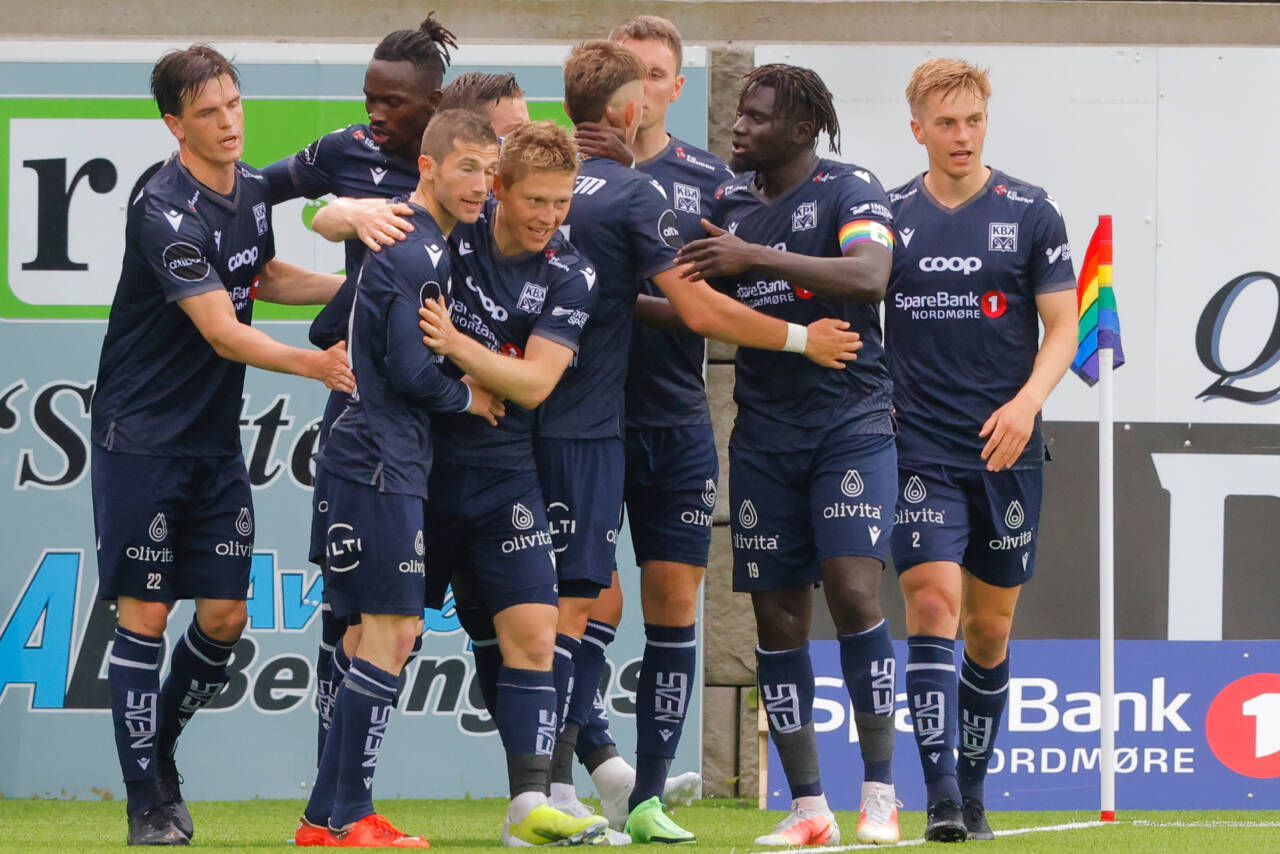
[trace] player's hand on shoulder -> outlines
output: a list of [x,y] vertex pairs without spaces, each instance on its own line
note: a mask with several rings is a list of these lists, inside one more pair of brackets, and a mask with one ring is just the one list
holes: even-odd
[[1017,462],[1033,432],[1039,407],[1019,394],[995,411],[984,424],[979,433],[979,437],[988,439],[980,457],[987,462],[987,471],[997,472],[1008,468]]
[[486,420],[491,425],[496,426],[500,417],[505,417],[505,403],[503,399],[476,381],[468,375],[463,377],[462,381],[469,386],[472,392],[472,402],[467,411]]
[[624,166],[631,167],[635,164],[634,154],[624,141],[620,131],[604,124],[592,122],[583,122],[574,128],[574,140],[581,154],[590,157],[597,157],[616,161]]
[[739,274],[751,268],[756,262],[756,252],[760,247],[743,240],[703,218],[701,222],[709,237],[689,242],[680,249],[676,260],[689,266],[682,272],[682,278],[697,280]]
[[807,337],[804,355],[819,366],[842,370],[848,362],[856,360],[858,351],[864,345],[858,332],[851,331],[849,322],[836,318],[822,318],[809,324],[807,328]]
[[406,239],[408,233],[414,231],[414,225],[406,218],[412,216],[413,210],[408,204],[389,200],[384,204],[379,200],[367,200],[369,204],[364,204],[352,212],[351,221],[357,236],[371,251],[378,252],[384,246],[389,246]]
[[423,343],[439,356],[447,356],[451,353],[457,332],[452,322],[451,315],[442,295],[436,299],[428,299],[418,310],[420,320],[419,325],[423,333]]
[[315,378],[323,382],[329,389],[349,394],[355,390],[355,379],[350,367],[345,342],[341,341],[331,347],[317,354],[320,358],[320,368]]

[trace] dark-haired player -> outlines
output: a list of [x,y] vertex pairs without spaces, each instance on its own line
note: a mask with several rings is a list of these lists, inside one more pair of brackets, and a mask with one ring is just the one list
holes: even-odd
[[[696,686],[696,618],[699,587],[708,556],[719,466],[704,385],[705,339],[689,332],[635,323],[633,329],[625,399],[627,519],[641,575],[641,594],[647,639],[639,678],[647,693],[635,709],[639,727],[650,732],[666,731],[662,744],[666,757],[674,757],[682,734],[662,700],[650,695],[656,685],[686,685],[686,701]],[[664,125],[668,107],[678,99],[683,85],[681,36],[672,21],[642,14],[617,25],[608,36],[638,54],[647,65],[640,122],[631,148],[625,148],[615,129],[583,124],[576,129],[578,139],[618,147],[606,155],[634,166],[659,183],[674,214],[680,237],[686,241],[706,236],[700,222],[717,187],[733,175],[718,157],[670,135]],[[593,607],[575,663],[575,680],[568,719],[558,741],[552,772],[552,803],[576,801],[572,772],[573,752],[580,740],[584,754],[611,741],[596,687],[608,643],[613,639],[620,610],[620,593],[615,584]],[[660,793],[667,805],[679,805],[701,794],[701,776],[692,772],[669,777]],[[610,776],[614,765],[625,778],[625,759],[613,757],[596,774]],[[646,280],[642,293],[659,298],[663,292]]]
[[517,83],[515,75],[509,72],[499,74],[474,71],[464,73],[445,86],[439,109],[468,109],[482,113],[490,122],[501,141],[517,127],[530,121],[529,111],[524,98],[524,92]]
[[[680,278],[675,251],[682,244],[674,215],[660,185],[641,172],[595,156],[582,162],[566,224],[570,240],[596,263],[598,296],[592,320],[581,339],[579,358],[538,412],[536,454],[548,509],[558,506],[557,568],[560,580],[560,611],[557,640],[557,691],[565,698],[590,612],[601,591],[611,587],[616,571],[614,550],[624,494],[623,396],[636,299],[645,278],[652,280],[692,332],[747,346],[802,353],[828,370],[853,359],[858,340],[843,320],[821,319],[807,328],[755,312],[703,283]],[[637,763],[633,780],[619,765],[617,775],[599,773],[605,761],[617,753],[612,743],[579,748],[608,809],[622,803],[618,793],[631,789],[626,809],[605,815],[617,822],[625,812],[627,832],[638,842],[680,842],[694,839],[662,812],[661,796],[672,754],[662,734],[682,725],[687,706],[687,689],[640,683],[637,703],[664,703],[664,720],[638,716]],[[602,122],[619,130],[630,144],[642,119],[646,65],[637,54],[612,41],[590,41],[576,49],[565,65],[565,106],[573,122]]]
[[[302,196],[314,198],[330,193],[340,197],[325,208],[352,232],[345,243],[347,281],[331,304],[317,316],[310,329],[311,342],[321,348],[345,340],[357,275],[365,254],[404,237],[411,230],[409,206],[389,200],[410,194],[418,185],[418,155],[424,131],[442,96],[441,85],[449,60],[449,49],[456,46],[453,34],[430,15],[417,28],[392,31],[380,41],[367,68],[363,87],[369,123],[354,124],[319,138],[300,151],[263,169],[274,204]],[[336,692],[358,640],[358,628],[342,650],[336,648],[346,626],[334,620],[327,607],[321,610],[322,636],[316,667],[316,703],[318,718],[317,761],[322,751]],[[344,393],[331,394],[321,425],[318,451],[332,424],[348,402]],[[317,540],[310,544],[309,559],[322,565],[324,544]]]
[[864,767],[858,842],[891,844],[898,841],[897,807],[891,775],[895,662],[888,629],[879,605],[879,587],[890,539],[896,479],[890,380],[884,361],[878,315],[892,261],[891,213],[882,186],[868,170],[819,157],[814,148],[821,131],[839,151],[839,127],[829,90],[809,69],[779,64],[759,67],[746,76],[733,129],[731,167],[741,175],[718,189],[706,238],[687,244],[679,255],[694,278],[720,277],[740,300],[770,315],[799,323],[833,317],[846,319],[865,342],[855,369],[827,372],[790,355],[739,349],[734,393],[739,409],[729,448],[735,590],[751,592],[758,632],[758,686],[793,798],[792,812],[759,845],[835,844],[840,833],[822,790],[812,717],[815,686],[808,646],[814,584],[820,581],[838,634],[842,669],[854,710]]
[[[126,786],[130,844],[187,844],[194,830],[179,789],[173,750],[183,726],[225,685],[230,654],[244,627],[254,528],[251,492],[240,445],[239,420],[245,364],[322,380],[334,390],[350,391],[353,381],[341,343],[321,352],[281,345],[249,325],[255,299],[292,304],[324,304],[334,296],[340,278],[307,272],[276,259],[265,181],[258,172],[238,161],[243,149],[243,114],[236,69],[207,44],[165,54],[152,70],[151,89],[165,123],[180,148],[147,182],[128,210],[123,264],[102,349],[92,413],[92,480],[101,598],[117,600],[118,623],[109,658],[108,675],[117,748]],[[166,682],[159,684],[160,656],[168,615],[176,599],[195,598],[195,617],[174,649]]]
[[437,115],[421,139],[420,181],[408,200],[414,232],[409,238],[365,259],[358,274],[348,342],[358,384],[319,454],[314,529],[326,545],[326,599],[335,618],[361,617],[359,643],[334,701],[333,718],[309,801],[295,836],[295,844],[334,847],[430,847],[425,839],[405,835],[374,810],[372,782],[403,667],[419,633],[426,586],[424,518],[432,456],[431,413],[472,413],[494,423],[503,410],[500,401],[478,384],[445,376],[419,337],[418,310],[423,301],[448,292],[452,282],[447,236],[457,222],[474,221],[481,213],[499,146],[488,124],[472,112],[454,111]]
[[455,366],[511,400],[506,417],[495,427],[452,416],[437,423],[440,462],[433,475],[431,560],[436,597],[452,576],[457,616],[471,637],[480,682],[507,754],[511,801],[501,834],[504,845],[590,841],[605,831],[606,821],[590,813],[572,816],[547,804],[548,773],[558,716],[552,672],[556,619],[556,570],[546,510],[534,460],[534,410],[546,399],[578,350],[578,341],[590,315],[596,271],[559,232],[571,199],[577,167],[576,151],[565,129],[546,121],[518,126],[505,140],[491,200],[480,221],[453,234],[455,282],[448,307],[430,301],[422,310],[426,342]]
[[[906,602],[909,654],[905,682],[928,793],[927,840],[993,839],[983,805],[984,780],[1007,697],[1009,637],[1020,588],[1032,576],[1045,453],[1038,412],[1074,357],[1077,332],[1071,257],[1063,220],[1052,198],[1042,189],[982,164],[990,85],[985,71],[961,60],[937,58],[916,67],[907,89],[914,138],[927,149],[929,170],[889,194],[900,236],[886,307],[886,341],[899,426],[899,493],[892,548]],[[957,677],[953,643],[959,628],[965,641],[962,669]],[[957,723],[961,753],[956,763]],[[1046,331],[1038,345],[1039,321]]]

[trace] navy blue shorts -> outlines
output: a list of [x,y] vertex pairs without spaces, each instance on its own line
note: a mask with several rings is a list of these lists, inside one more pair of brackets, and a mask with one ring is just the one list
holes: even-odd
[[436,458],[432,470],[428,508],[429,549],[428,558],[430,576],[426,606],[441,608],[446,587],[454,576],[467,578],[474,602],[495,615],[511,606],[529,603],[558,604],[556,566],[545,506],[536,472],[461,466]]
[[316,501],[313,525],[322,525],[325,532],[325,599],[337,619],[360,614],[422,615],[426,583],[424,530],[425,502],[417,496],[381,492],[373,486],[347,481],[321,467],[317,473],[317,493],[325,497]]
[[554,544],[561,595],[592,599],[611,585],[616,565],[616,543],[621,521],[626,457],[621,439],[543,439],[535,441],[535,455]]
[[710,424],[686,427],[630,429],[627,434],[625,498],[628,522],[637,562],[667,561],[705,567],[709,553],[719,468],[713,430]]
[[837,430],[816,449],[797,451],[758,451],[729,447],[731,524],[734,558],[734,590],[748,592],[800,587],[820,581],[819,561],[834,557],[863,556],[886,562],[892,525],[897,469],[896,449],[893,436],[878,434],[845,434]]
[[[315,448],[315,456],[321,452],[334,422],[344,410],[350,398],[343,392],[331,391],[325,407]],[[326,546],[324,527],[315,525],[313,521],[308,552],[308,561],[323,566],[322,560]],[[326,499],[319,493],[320,487],[319,478],[313,486],[313,507]]]
[[1011,588],[1023,584],[1034,575],[1036,536],[1040,512],[1043,478],[1042,468],[996,472],[928,463],[910,463],[900,467],[896,519],[891,547],[896,571],[900,574],[921,563],[944,560],[962,565],[977,578],[993,586]]
[[147,601],[170,602],[180,599],[199,598],[243,600],[247,597],[254,542],[254,514],[249,480],[243,457],[183,458],[136,455],[110,451],[95,445],[92,449],[91,476],[99,571],[99,598],[109,600],[125,596]]

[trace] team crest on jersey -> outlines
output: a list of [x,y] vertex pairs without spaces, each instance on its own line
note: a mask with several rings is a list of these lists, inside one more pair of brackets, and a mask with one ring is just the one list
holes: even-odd
[[673,187],[675,198],[675,210],[696,214],[701,213],[701,200],[699,187],[674,182]]
[[258,236],[262,236],[266,234],[268,230],[267,213],[265,201],[254,205],[252,209]]
[[525,282],[517,303],[517,309],[523,311],[531,313],[537,313],[541,312],[547,292],[547,288],[531,282]]
[[793,212],[792,217],[792,232],[813,229],[817,227],[817,213],[815,200],[801,203]]
[[995,252],[1017,252],[1018,223],[1006,223],[994,222],[989,224],[989,250]]

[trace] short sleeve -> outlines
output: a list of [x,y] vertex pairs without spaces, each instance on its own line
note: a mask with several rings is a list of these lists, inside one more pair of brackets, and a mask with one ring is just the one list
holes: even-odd
[[1035,215],[1029,272],[1035,294],[1055,292],[1075,287],[1075,274],[1064,221],[1058,208],[1051,196],[1046,195],[1034,203]]
[[301,196],[315,198],[331,191],[335,181],[336,165],[341,156],[347,132],[345,128],[332,132],[314,141],[298,152],[266,167],[263,171],[269,185],[271,205]]
[[634,257],[642,260],[637,270],[641,279],[647,279],[675,266],[677,250],[684,244],[679,232],[676,215],[671,209],[665,193],[657,182],[647,177],[635,183],[629,207],[629,233]]
[[147,199],[139,234],[141,255],[156,277],[167,303],[224,288],[212,262],[214,247],[206,226],[199,217],[183,208],[172,207],[153,195]]
[[838,177],[836,182],[835,199],[838,227],[838,240],[840,252],[846,255],[861,243],[876,243],[890,251],[894,249],[893,216],[887,195],[877,178],[868,171],[856,168]]
[[595,300],[595,269],[586,258],[582,258],[579,263],[570,266],[569,270],[561,272],[552,283],[542,310],[530,333],[561,344],[577,353],[579,339],[590,317]]

